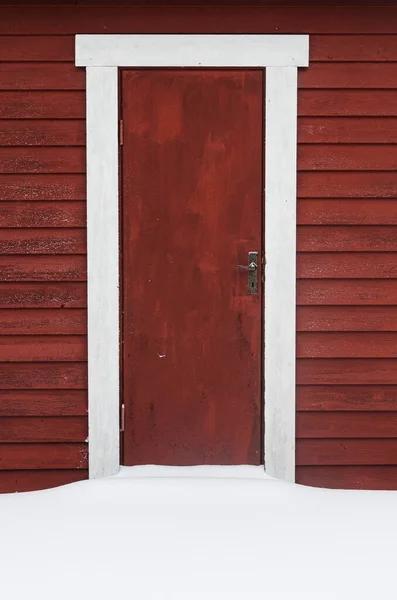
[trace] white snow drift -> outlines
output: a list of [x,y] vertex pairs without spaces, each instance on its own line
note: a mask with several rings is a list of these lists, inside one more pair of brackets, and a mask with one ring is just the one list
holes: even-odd
[[260,467],[213,467],[177,468],[136,467],[125,469],[115,478],[83,482],[41,492],[0,496],[0,597],[5,600],[112,600],[117,598],[139,600],[287,600],[318,600],[387,599],[396,597],[395,569],[397,554],[397,492],[350,492],[314,489],[280,482],[267,478]]

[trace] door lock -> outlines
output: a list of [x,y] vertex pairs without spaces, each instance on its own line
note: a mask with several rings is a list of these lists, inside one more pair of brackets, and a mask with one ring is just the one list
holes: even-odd
[[246,270],[248,271],[248,282],[247,291],[249,295],[258,294],[258,252],[248,252],[248,265],[235,265],[235,268]]

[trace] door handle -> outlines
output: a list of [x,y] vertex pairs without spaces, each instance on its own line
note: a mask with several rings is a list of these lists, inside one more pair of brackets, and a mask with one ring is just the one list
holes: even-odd
[[257,264],[254,262],[252,262],[248,265],[235,265],[235,268],[243,269],[246,270],[251,271],[251,272],[256,270],[257,268]]
[[249,295],[258,294],[258,252],[248,252],[248,265],[235,265],[235,268],[246,270],[248,271],[248,279],[247,292]]

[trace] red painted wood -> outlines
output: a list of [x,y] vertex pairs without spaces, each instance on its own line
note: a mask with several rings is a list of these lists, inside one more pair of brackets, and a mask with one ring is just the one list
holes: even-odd
[[84,173],[86,169],[85,147],[67,147],[57,148],[55,152],[52,147],[31,147],[27,148],[19,147],[5,147],[0,149],[0,173]]
[[0,281],[6,282],[31,281],[86,281],[86,256],[67,256],[0,256]]
[[375,332],[371,331],[359,332],[331,332],[327,332],[298,332],[297,337],[297,356],[303,358],[397,358],[397,332]]
[[79,174],[39,174],[37,175],[29,174],[27,175],[0,175],[0,200],[8,201],[21,200],[25,201],[62,200],[86,200],[86,180],[85,175]]
[[88,451],[87,444],[83,443],[37,443],[33,444],[27,443],[23,444],[11,443],[9,444],[0,444],[0,470],[31,469],[87,469],[88,463]]
[[393,252],[397,251],[397,226],[322,226],[306,226],[300,225],[297,230],[297,247],[300,252],[384,252],[388,251]]
[[27,283],[12,283],[0,283],[0,308],[10,308],[14,309],[21,308],[77,308],[86,307],[87,303],[87,289],[85,283],[37,283],[33,284]]
[[[338,143],[359,143],[388,144],[397,142],[397,119],[394,117],[367,117],[363,118],[351,117],[299,117],[298,122],[298,142],[303,143],[321,143],[325,144]],[[376,63],[376,67],[381,66]]]
[[[397,54],[397,43],[394,35],[373,35],[369,36],[357,35],[336,35],[322,36],[311,36],[310,43],[310,59],[320,61],[336,61],[363,62],[395,61]],[[384,6],[379,8],[377,16],[379,20],[383,18],[386,19],[388,11],[384,10]],[[372,33],[376,33],[376,24],[374,23]],[[334,9],[328,11],[330,18]],[[360,35],[366,31],[359,31]],[[375,18],[375,7],[373,7],[374,15]]]
[[[302,6],[303,0],[217,0],[216,5],[229,7],[234,6],[238,7],[253,6]],[[211,0],[146,0],[145,6],[155,6],[153,7],[164,6],[205,6],[214,4]],[[110,0],[74,0],[79,7],[86,6],[118,6],[127,6],[140,3],[132,0],[115,0],[113,4]],[[364,0],[327,0],[326,6],[362,6]],[[68,4],[73,3],[73,0],[50,0],[45,0],[44,4],[53,3]],[[310,7],[319,5],[317,0],[304,0],[304,5]],[[382,6],[394,6],[394,0],[382,0]],[[18,4],[26,0],[13,0],[12,4]],[[39,0],[27,0],[27,4],[36,2]]]
[[319,358],[317,359],[297,359],[297,384],[314,385],[339,385],[352,384],[356,385],[387,384],[397,384],[397,360],[390,358],[355,359],[327,358]]
[[54,442],[84,442],[88,434],[88,426],[86,417],[78,417],[63,416],[59,417],[0,417],[0,438],[2,443]]
[[87,366],[85,362],[79,363],[75,362],[69,363],[50,362],[46,363],[2,363],[0,371],[0,389],[44,389],[85,389],[87,386]]
[[71,119],[63,120],[2,120],[0,130],[0,146],[80,146],[85,144],[86,133],[85,132],[85,120],[75,120]]
[[309,466],[297,467],[296,472],[296,482],[303,485],[318,487],[323,487],[337,489],[358,489],[381,490],[397,490],[397,467],[385,465],[379,466]]
[[397,195],[397,171],[391,172],[302,172],[298,174],[298,196],[301,198],[344,198],[395,198]]
[[301,358],[397,358],[397,333],[393,332],[375,332],[371,331],[359,332],[336,332],[298,332],[297,337],[297,356]]
[[0,227],[3,228],[56,228],[59,234],[59,228],[85,228],[86,224],[86,206],[84,202],[0,202]]
[[302,6],[290,7],[246,7],[239,9],[213,6],[209,7],[200,6],[171,8],[163,7],[156,8],[156,17],[154,25],[152,7],[128,7],[118,8],[112,7],[93,9],[89,7],[81,7],[77,10],[72,7],[47,7],[44,11],[37,7],[26,7],[23,11],[15,7],[3,7],[0,11],[0,34],[10,35],[43,34],[66,34],[73,35],[78,31],[86,33],[152,33],[156,31],[166,33],[254,33],[353,34],[397,34],[397,7],[384,7],[380,11],[378,6],[339,7],[314,6],[305,11]]
[[75,470],[69,470],[65,469],[61,470],[30,470],[2,471],[0,477],[0,493],[8,493],[34,491],[60,486],[83,480],[88,478],[88,471],[83,469]]
[[309,412],[297,413],[296,426],[296,434],[298,439],[351,438],[359,439],[362,438],[397,438],[397,412],[359,412]]
[[344,279],[340,280],[297,280],[297,305],[303,305],[397,305],[397,282],[394,280],[361,280]]
[[25,335],[50,334],[54,335],[65,334],[78,334],[82,335],[87,333],[87,311],[83,309],[24,309],[0,310],[0,335]]
[[[396,331],[392,306],[397,304],[397,281],[393,279],[337,279],[333,277],[394,277],[394,255],[384,252],[394,250],[393,229],[385,227],[362,228],[358,225],[392,225],[397,222],[395,204],[397,185],[393,149],[384,145],[397,142],[396,102],[395,98],[397,53],[396,48],[397,10],[383,7],[331,8],[180,7],[156,9],[155,26],[159,32],[196,32],[321,33],[310,37],[311,67],[299,70],[300,104],[299,141],[324,145],[300,147],[300,167],[318,172],[300,172],[298,216],[300,225],[349,225],[354,227],[304,227],[299,230],[299,250],[306,252],[384,251],[381,257],[327,254],[329,273],[317,255],[304,266],[310,269],[310,277],[327,276],[331,279],[298,280],[298,303],[304,305],[298,311],[298,326],[310,331],[334,331],[342,342],[326,346],[324,334],[305,333],[303,353],[372,352],[376,355],[393,349],[389,338],[377,338],[364,345],[358,340],[344,347],[345,331]],[[1,108],[0,146],[83,146],[85,137],[84,70],[73,67],[75,32],[110,33],[153,32],[153,8],[115,8],[113,4],[107,8],[88,9],[82,8],[0,8],[0,30],[7,34],[0,40],[0,92]],[[84,165],[72,148],[31,149],[19,148],[2,152],[1,164],[11,172],[43,171],[43,175],[0,175],[0,227],[42,227],[42,232],[7,232],[0,243],[5,252],[51,251],[59,253],[67,250],[78,252],[81,245],[74,232],[65,231],[45,241],[47,227],[84,227],[85,175],[64,175],[65,170],[79,171]],[[12,278],[20,279],[19,264],[5,266],[9,283],[0,283],[0,306],[85,306],[85,283],[50,283],[52,278],[58,279],[65,269],[58,264],[45,269],[42,283],[26,283],[31,277],[42,276],[42,263],[23,262],[23,283],[15,283]],[[355,359],[346,359],[346,369],[335,376],[348,378],[350,396],[338,400],[350,406],[360,401],[366,409],[378,410],[377,402],[386,410],[393,410],[393,386],[368,386],[357,386],[351,383],[371,364],[369,378],[386,377],[387,382],[394,377],[391,365],[366,359],[359,365]],[[65,321],[54,319],[54,332],[48,329],[50,322],[46,311],[33,317],[2,309],[0,322],[12,336],[14,326],[31,336],[58,332],[58,326],[64,335],[72,333],[73,315]],[[333,391],[341,387],[332,383],[320,386],[324,393],[321,401],[326,409],[339,410]],[[334,362],[323,377],[333,379]],[[371,486],[371,480],[360,474],[363,485]],[[9,35],[16,32],[34,34],[15,38]],[[324,359],[315,359],[313,367],[320,368]],[[378,484],[380,475],[375,474],[372,479]],[[22,375],[27,387],[32,382]],[[41,371],[45,387],[47,374]],[[350,144],[343,148],[330,144]],[[330,169],[347,172],[325,172]],[[297,387],[306,390],[316,386]]]
[[86,229],[62,229],[54,228],[52,229],[10,229],[0,230],[0,254],[9,255],[19,254],[21,255],[38,254],[42,255],[51,254],[86,254]]
[[314,170],[329,171],[339,171],[343,170],[352,171],[387,171],[394,170],[397,164],[397,150],[395,145],[342,145],[336,144],[318,145],[314,146],[305,144],[298,147],[298,169],[304,171]]
[[[313,90],[301,89],[298,98],[298,114],[302,116],[368,116],[372,117],[377,116],[395,116],[397,111],[397,99],[394,90],[344,90],[325,90],[319,89]],[[80,94],[80,92],[75,92],[75,94]]]
[[83,361],[87,360],[87,353],[86,336],[80,336],[76,335],[70,336],[66,335],[58,336],[47,335],[41,336],[28,336],[24,335],[18,336],[8,335],[6,336],[0,336],[0,362],[32,362],[55,361]]
[[[44,61],[48,62],[52,61],[56,62],[61,61],[74,61],[75,43],[74,36],[45,35],[45,36],[35,35],[28,37],[24,35],[7,35],[7,31],[2,33],[6,33],[5,37],[0,37],[0,61],[5,62],[35,62]],[[19,15],[15,14],[13,21],[15,22],[25,15],[26,7],[23,11],[19,10]],[[42,21],[45,22],[46,16],[44,12],[40,10]],[[9,30],[8,34],[13,33]]]
[[[347,88],[358,89],[385,89],[389,88],[393,89],[397,88],[397,63],[377,63],[314,63],[310,64],[310,68],[298,70],[298,88],[305,88],[317,89],[326,88],[332,88],[343,89]],[[397,50],[393,55],[395,61],[397,55]],[[366,37],[367,46],[370,38]]]
[[397,206],[395,200],[371,199],[301,199],[298,203],[298,212],[297,216],[298,224],[303,225],[397,225]]
[[320,439],[307,439],[297,440],[296,457],[296,462],[298,466],[307,465],[397,465],[397,439],[348,439],[347,438],[334,440]]
[[0,119],[81,119],[85,118],[85,92],[79,91],[0,91]]
[[333,279],[346,278],[352,279],[369,278],[397,278],[397,253],[393,252],[386,253],[384,252],[373,253],[375,252],[329,253],[324,252],[322,253],[299,253],[297,259],[297,274],[298,278],[329,278]]
[[88,410],[88,404],[87,391],[81,390],[2,390],[0,398],[0,417],[6,417],[59,416],[87,416]]
[[298,411],[397,411],[397,386],[393,385],[388,385],[384,386],[378,385],[348,385],[346,386],[308,385],[306,386],[297,386],[297,394],[296,398]]
[[297,331],[339,331],[343,332],[356,331],[367,331],[371,332],[382,331],[397,331],[397,310],[395,306],[330,306],[299,306],[297,309]]
[[248,250],[261,250],[263,80],[261,71],[158,71],[124,71],[123,76],[123,108],[124,130],[123,163],[124,223],[124,402],[127,408],[124,441],[124,463],[129,464],[151,463],[183,465],[194,464],[261,464],[261,295],[247,296],[247,274],[234,268],[235,264],[246,264]]
[[75,67],[73,63],[58,63],[0,63],[0,90],[85,90],[85,70]]

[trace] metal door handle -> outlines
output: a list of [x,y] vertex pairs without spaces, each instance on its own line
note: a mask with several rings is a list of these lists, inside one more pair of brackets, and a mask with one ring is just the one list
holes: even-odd
[[258,252],[248,252],[248,265],[235,265],[235,268],[246,270],[248,271],[248,282],[247,291],[249,295],[258,294]]
[[236,268],[247,270],[251,272],[256,270],[258,268],[256,263],[252,261],[249,265],[235,265],[235,269]]

